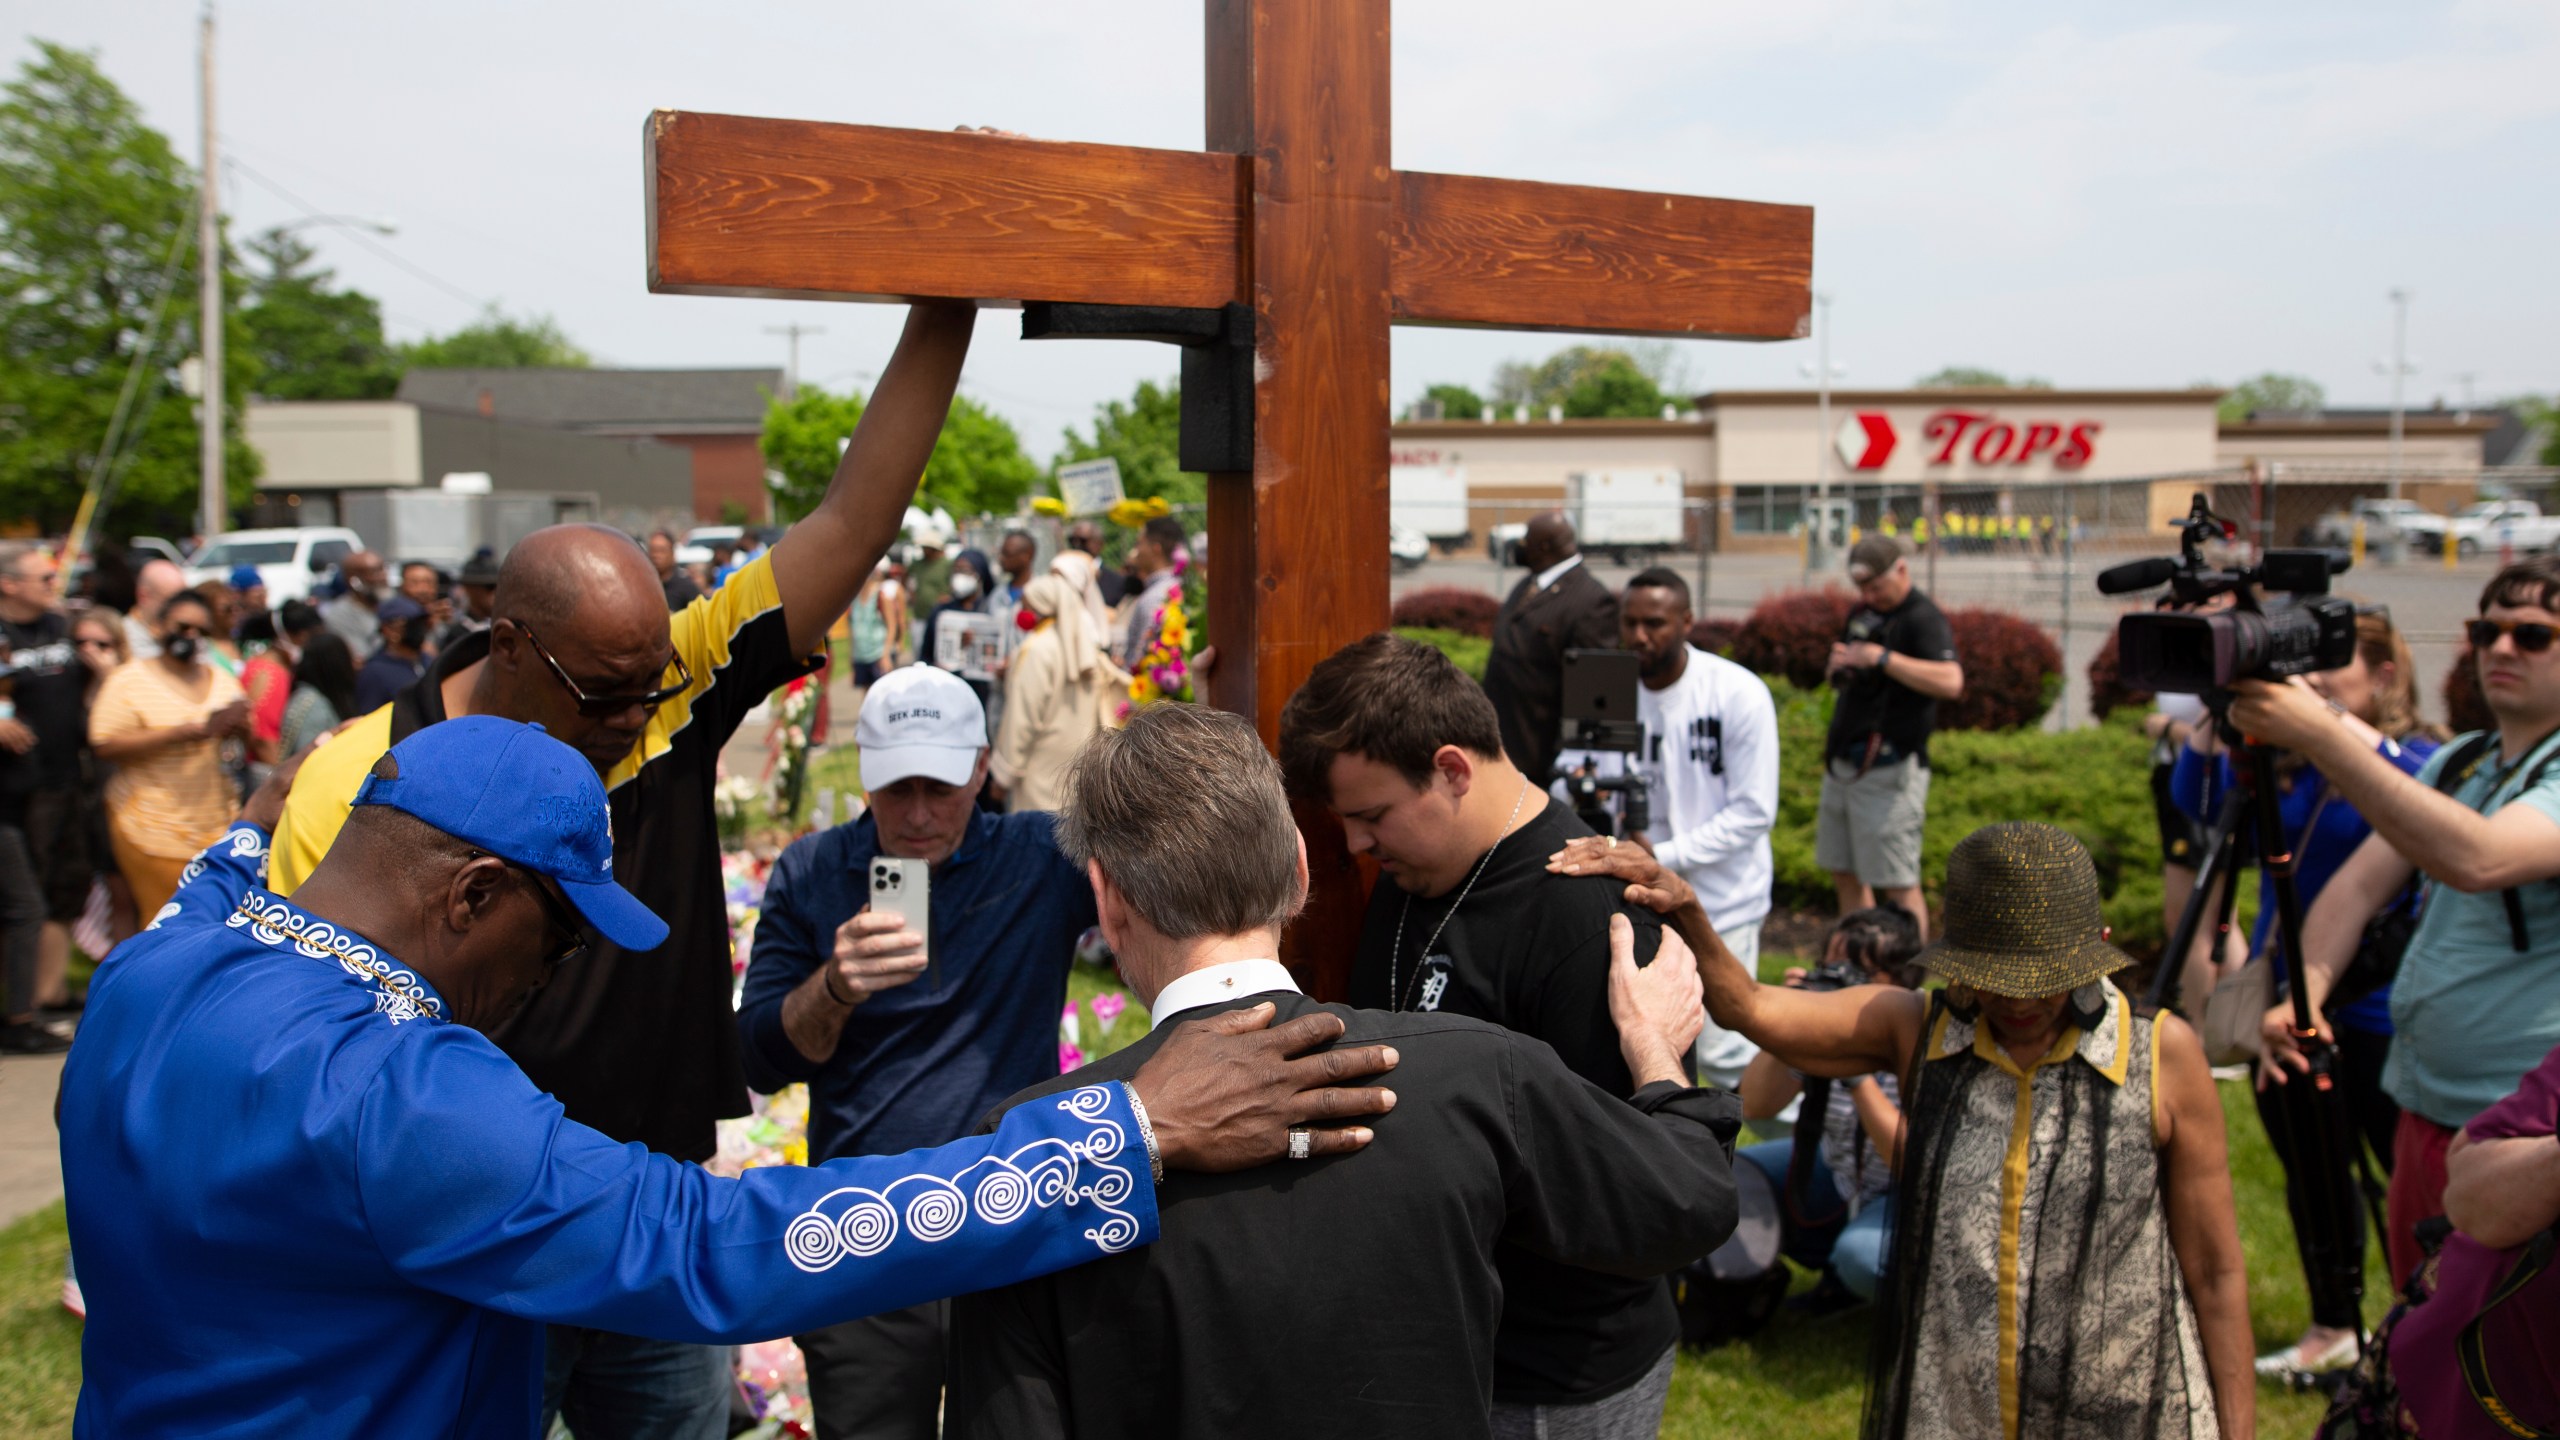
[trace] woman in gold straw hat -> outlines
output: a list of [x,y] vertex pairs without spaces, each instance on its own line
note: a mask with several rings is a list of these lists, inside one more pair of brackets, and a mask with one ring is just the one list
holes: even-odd
[[2097,878],[2087,852],[2066,832],[2045,824],[1985,826],[1958,844],[1947,861],[1943,938],[1921,957],[1946,986],[1930,993],[1876,985],[1818,993],[1757,983],[1721,946],[1689,887],[1640,848],[1597,837],[1576,840],[1549,862],[1561,874],[1606,874],[1629,882],[1627,898],[1664,914],[1697,954],[1713,1019],[1806,1073],[1844,1078],[1889,1068],[1902,1075],[1908,1128],[1899,1166],[1902,1196],[1880,1306],[1865,1427],[1867,1437],[1999,1436],[2004,1440],[2248,1437],[2254,1433],[2252,1342],[2220,1105],[2197,1036],[2175,1015],[2144,1015],[2106,976],[2131,962],[2107,942]]

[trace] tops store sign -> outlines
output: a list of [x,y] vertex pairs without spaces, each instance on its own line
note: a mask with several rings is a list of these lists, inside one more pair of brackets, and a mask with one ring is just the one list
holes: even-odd
[[[1920,447],[1926,466],[1959,465],[2024,467],[2043,459],[2058,471],[2077,471],[2090,464],[2102,425],[2097,421],[2011,421],[1992,412],[1949,408],[1932,413],[1921,428]],[[1899,446],[1900,438],[1889,416],[1881,412],[1861,411],[1846,418],[1834,437],[1841,460],[1856,472],[1882,469]]]

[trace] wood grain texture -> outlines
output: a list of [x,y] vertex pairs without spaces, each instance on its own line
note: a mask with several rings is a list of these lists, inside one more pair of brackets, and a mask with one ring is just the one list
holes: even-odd
[[645,129],[649,209],[649,286],[653,292],[828,299],[966,298],[995,303],[1041,300],[1140,305],[1213,306],[1242,300],[1242,160],[1238,155],[1019,140],[1002,137],[659,110]]
[[[1252,715],[1266,742],[1276,741],[1280,709],[1319,659],[1388,622],[1389,267],[1383,238],[1394,222],[1396,189],[1391,163],[1387,0],[1207,0],[1210,145],[1248,155],[1252,162],[1249,282],[1257,317],[1255,468],[1249,484],[1212,483],[1210,571],[1249,564],[1249,577],[1230,576],[1218,593],[1249,583],[1252,603],[1224,616],[1213,599],[1209,621],[1223,655],[1248,648],[1252,667],[1240,686],[1219,685],[1217,700]],[[1283,955],[1313,995],[1343,996],[1366,896],[1358,869],[1343,848],[1339,828],[1321,806],[1299,806],[1311,869],[1310,904],[1289,932]]]
[[1394,315],[1407,323],[1738,339],[1789,339],[1808,334],[1814,212],[1805,207],[1417,172],[1399,172],[1392,268]]

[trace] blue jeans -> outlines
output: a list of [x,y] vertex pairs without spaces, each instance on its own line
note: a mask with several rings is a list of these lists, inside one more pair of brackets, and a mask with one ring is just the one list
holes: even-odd
[[579,1327],[548,1326],[542,1434],[548,1434],[555,1418],[564,1419],[577,1440],[726,1440],[734,1382],[730,1348],[646,1339]]
[[[1758,1167],[1781,1196],[1782,1253],[1809,1268],[1830,1268],[1850,1291],[1862,1299],[1873,1300],[1888,1254],[1887,1247],[1894,1195],[1891,1190],[1865,1204],[1855,1217],[1814,1225],[1801,1224],[1785,1202],[1787,1175],[1793,1148],[1792,1139],[1761,1143],[1737,1149],[1736,1156]],[[1846,1208],[1828,1164],[1820,1164],[1808,1178],[1804,1208],[1814,1216],[1843,1216]]]

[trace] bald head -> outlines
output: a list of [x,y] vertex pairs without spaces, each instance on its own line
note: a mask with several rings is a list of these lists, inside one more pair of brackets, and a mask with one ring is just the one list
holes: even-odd
[[1521,548],[1522,561],[1532,570],[1544,570],[1575,555],[1578,550],[1578,538],[1572,522],[1560,511],[1548,511],[1527,521]]
[[562,524],[537,531],[512,547],[500,569],[492,609],[495,618],[516,620],[545,636],[567,636],[601,620],[619,629],[633,617],[665,616],[664,593],[655,568],[640,547],[624,532],[596,524]]
[[148,615],[155,614],[168,599],[187,588],[183,571],[175,564],[164,558],[154,558],[144,563],[135,576],[136,611]]

